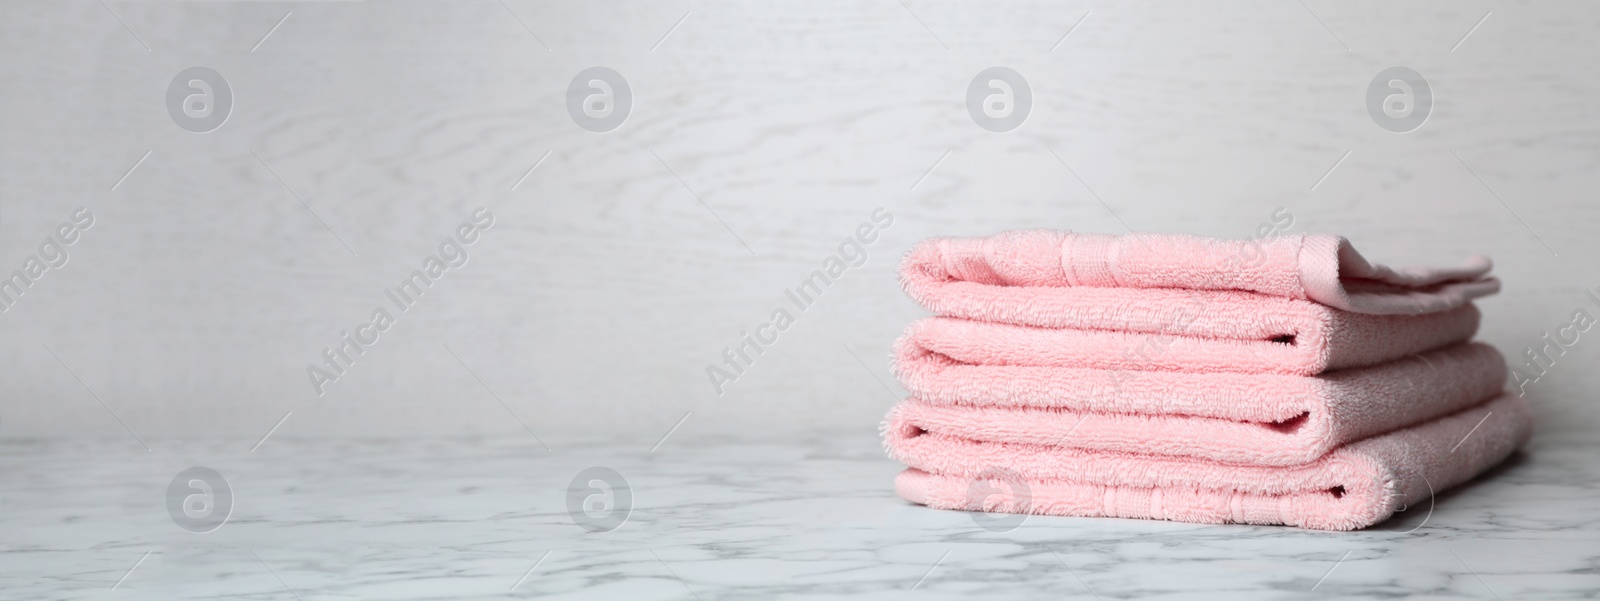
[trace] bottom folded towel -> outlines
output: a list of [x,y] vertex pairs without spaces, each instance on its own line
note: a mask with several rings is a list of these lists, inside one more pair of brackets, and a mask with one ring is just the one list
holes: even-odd
[[1524,400],[1505,393],[1481,405],[1417,425],[1342,446],[1310,464],[1286,467],[1242,466],[1190,458],[1089,451],[1033,444],[986,443],[926,432],[885,432],[891,456],[911,467],[896,478],[896,492],[906,500],[933,508],[1086,517],[1148,518],[1203,523],[1279,524],[1327,530],[1354,530],[1382,522],[1397,511],[1468,480],[1505,460],[1531,437],[1532,419]]

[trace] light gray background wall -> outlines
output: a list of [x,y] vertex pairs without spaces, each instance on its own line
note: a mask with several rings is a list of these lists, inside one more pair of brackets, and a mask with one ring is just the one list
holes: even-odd
[[[1117,233],[1131,229],[1244,238],[1281,205],[1295,216],[1293,231],[1347,234],[1368,256],[1391,264],[1452,263],[1473,252],[1493,256],[1506,292],[1486,301],[1483,337],[1513,356],[1587,304],[1581,289],[1600,285],[1596,190],[1600,188],[1600,8],[1582,2],[1192,2],[1078,3],[828,2],[508,2],[250,3],[4,2],[0,11],[0,266],[9,274],[78,206],[97,216],[63,268],[51,271],[0,319],[0,436],[127,436],[107,406],[147,442],[169,436],[261,436],[291,410],[278,435],[525,435],[507,407],[547,441],[659,437],[692,410],[676,436],[784,437],[831,431],[870,432],[899,393],[886,364],[891,341],[921,311],[900,294],[892,268],[916,239],[1036,227]],[[304,372],[341,330],[357,326],[477,206],[498,216],[463,269],[452,271],[320,399]],[[897,216],[863,268],[850,271],[719,399],[703,371],[881,205]],[[1589,332],[1532,390],[1543,437],[1592,431],[1600,332]],[[579,129],[565,109],[564,91],[577,71],[599,64],[623,73],[635,93],[633,112],[621,128],[600,135]],[[1428,122],[1406,135],[1377,128],[1364,106],[1367,86],[1380,69],[1400,65],[1422,72],[1436,96]],[[1000,135],[975,126],[963,101],[975,73],[998,64],[1019,70],[1031,83],[1035,106],[1023,127]],[[200,65],[224,74],[236,98],[228,122],[207,135],[179,129],[165,109],[166,86],[181,69]]]

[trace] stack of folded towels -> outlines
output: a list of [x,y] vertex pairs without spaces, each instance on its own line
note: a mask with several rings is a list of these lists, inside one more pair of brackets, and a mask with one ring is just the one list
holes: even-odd
[[913,247],[901,267],[905,290],[936,316],[912,323],[895,347],[895,372],[911,396],[891,410],[882,429],[889,454],[909,467],[895,480],[898,495],[933,508],[1056,515],[1143,518],[1209,523],[1283,524],[1316,529],[1351,530],[1373,525],[1445,488],[1465,482],[1511,456],[1531,435],[1531,415],[1521,399],[1503,390],[1508,368],[1495,348],[1471,341],[1481,317],[1471,300],[1499,291],[1487,258],[1473,258],[1464,268],[1392,269],[1368,262],[1341,236],[1291,235],[1244,241],[1155,234],[1101,235],[1026,230],[977,239],[932,239]]

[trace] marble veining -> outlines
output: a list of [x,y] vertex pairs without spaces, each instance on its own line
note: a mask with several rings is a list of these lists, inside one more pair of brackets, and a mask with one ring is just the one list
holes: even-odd
[[[430,599],[527,598],[578,599],[969,598],[1287,598],[1578,599],[1600,594],[1600,526],[1594,518],[1600,444],[1540,440],[1482,479],[1366,532],[1336,533],[1269,527],[1200,525],[1136,520],[1033,517],[1009,533],[983,530],[967,514],[925,509],[896,499],[890,481],[898,469],[870,436],[855,434],[790,443],[673,439],[650,453],[651,443],[554,447],[552,452],[527,439],[336,441],[274,437],[253,454],[236,442],[152,440],[150,453],[126,440],[0,443],[4,536],[0,543],[0,587],[6,599]],[[167,512],[164,494],[175,474],[193,464],[213,468],[226,477],[236,499],[229,520],[215,531],[197,534],[179,528]],[[590,533],[568,515],[566,493],[571,478],[589,466],[608,466],[623,475],[634,498],[628,519],[616,530]]]

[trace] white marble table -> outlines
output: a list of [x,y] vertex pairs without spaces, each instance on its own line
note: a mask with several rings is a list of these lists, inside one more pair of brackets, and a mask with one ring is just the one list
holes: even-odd
[[[0,442],[0,589],[5,599],[456,599],[501,598],[604,599],[946,598],[1221,599],[1352,597],[1523,599],[1591,598],[1600,590],[1600,525],[1595,519],[1599,444],[1542,439],[1484,479],[1370,531],[1334,533],[1270,527],[1210,526],[1134,520],[1030,517],[1020,528],[1004,533],[979,529],[968,514],[930,510],[898,501],[889,486],[897,468],[868,433],[792,444],[719,442],[684,437],[624,445],[543,447],[530,439],[343,442],[272,438],[252,453],[248,441],[148,441],[151,452],[125,438],[91,442]],[[176,474],[191,466],[209,466],[226,478],[236,500],[223,526],[200,535],[180,528],[166,510],[166,489]],[[566,510],[566,488],[576,473],[590,466],[609,466],[626,478],[634,498],[627,521],[614,531],[594,533],[577,526]]]

